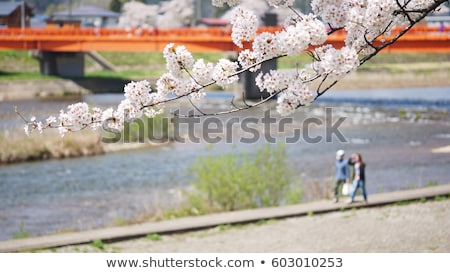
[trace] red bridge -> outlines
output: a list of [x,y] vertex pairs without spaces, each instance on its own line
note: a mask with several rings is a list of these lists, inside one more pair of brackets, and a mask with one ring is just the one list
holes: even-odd
[[[36,50],[40,52],[41,66],[41,73],[69,76],[82,76],[84,72],[84,61],[82,61],[85,52],[98,51],[117,51],[121,52],[130,51],[156,51],[161,52],[166,45],[171,42],[180,45],[185,45],[190,52],[225,51],[240,51],[241,49],[234,45],[231,39],[231,28],[193,28],[141,30],[78,28],[47,28],[39,29],[27,28],[21,29],[8,28],[0,30],[0,50]],[[416,26],[395,43],[384,50],[384,52],[411,52],[434,53],[450,53],[450,28],[443,28],[420,26]],[[328,41],[336,47],[344,46],[345,32],[339,31],[329,36]],[[259,32],[267,31],[271,32],[280,31],[280,27],[259,28]],[[244,47],[249,48],[251,43],[246,43]],[[394,30],[393,34],[398,33],[399,30]]]
[[[0,30],[0,50],[34,50],[64,52],[111,51],[161,51],[168,43],[183,44],[192,52],[218,51],[239,51],[240,49],[234,45],[231,39],[231,28],[195,28],[140,30],[78,28],[68,29],[57,29],[53,28],[35,29],[31,28],[19,29],[8,28]],[[388,52],[419,52],[450,53],[450,28],[441,29],[434,27],[416,26],[395,43],[388,48]],[[344,32],[337,32],[329,37],[328,42],[338,46],[343,45],[345,37]],[[266,27],[259,30],[272,32],[279,31],[280,27]]]

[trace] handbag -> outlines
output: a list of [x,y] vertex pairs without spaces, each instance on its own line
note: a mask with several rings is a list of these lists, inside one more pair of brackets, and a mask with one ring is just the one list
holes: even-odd
[[351,187],[350,183],[344,183],[342,189],[342,194],[345,195],[349,195],[351,191]]

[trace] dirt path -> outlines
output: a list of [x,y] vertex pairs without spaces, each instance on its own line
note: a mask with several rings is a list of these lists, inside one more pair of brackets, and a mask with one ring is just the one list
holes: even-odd
[[[241,252],[305,252],[309,253],[322,252],[444,252],[450,252],[450,199],[442,201],[431,201],[424,203],[414,203],[402,206],[398,205],[375,208],[354,210],[280,220],[235,227],[224,226],[202,231],[173,235],[162,236],[160,240],[153,240],[146,238],[120,242],[106,245],[104,251],[132,253],[140,252],[153,253],[170,253]],[[53,250],[59,252],[97,252],[101,250],[90,245],[82,245],[58,248]]]

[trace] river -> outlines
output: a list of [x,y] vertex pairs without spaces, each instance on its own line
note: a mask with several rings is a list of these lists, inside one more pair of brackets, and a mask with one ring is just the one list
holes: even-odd
[[[279,142],[284,142],[292,136],[292,128],[301,128],[303,133],[295,143],[286,144],[289,161],[297,178],[305,185],[306,201],[314,199],[313,192],[326,196],[330,190],[330,178],[333,174],[334,154],[337,149],[361,153],[367,163],[367,186],[369,195],[378,192],[400,190],[450,182],[450,155],[445,153],[431,153],[432,149],[450,145],[450,87],[444,88],[424,88],[403,90],[351,91],[330,92],[322,97],[314,105],[299,110],[287,125],[285,132],[268,135],[264,124],[255,124],[259,137],[252,144],[242,143],[248,135],[238,129],[232,132],[231,143],[227,143],[225,135],[217,134],[223,140],[211,146],[203,140],[198,143],[176,143],[152,148],[117,152],[91,157],[36,162],[0,166],[0,240],[9,240],[20,230],[28,232],[32,236],[75,230],[84,230],[111,225],[153,214],[156,210],[179,205],[181,189],[187,189],[191,178],[187,171],[188,167],[199,155],[243,152],[252,153],[273,137]],[[33,113],[43,116],[57,112],[71,101],[32,101],[0,102],[0,128],[7,131],[21,123],[11,110],[13,105],[18,105],[26,116]],[[87,102],[108,106],[118,102],[122,96],[114,94],[85,96]],[[333,125],[340,116],[346,118],[338,128],[344,139],[335,134],[327,141],[327,114],[333,114]],[[231,97],[231,93],[209,93],[206,98],[209,104],[225,108]],[[262,117],[266,108],[274,107],[270,105],[265,108],[239,113],[240,122],[245,116]],[[304,135],[305,123],[310,117],[318,118],[313,120],[308,134]],[[224,127],[233,116],[219,117]],[[279,120],[270,126],[278,128]]]

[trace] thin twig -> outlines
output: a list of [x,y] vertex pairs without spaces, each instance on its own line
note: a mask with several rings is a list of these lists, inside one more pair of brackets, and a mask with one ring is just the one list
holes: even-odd
[[291,6],[288,8],[295,13],[300,19],[301,20],[303,20],[303,18],[301,14]]
[[194,104],[191,98],[188,98],[189,101],[192,106],[199,112],[203,115],[206,115],[204,116],[209,115],[204,112],[198,107]]
[[[208,116],[215,116],[228,114],[233,113],[240,111],[246,110],[257,107],[269,101],[274,98],[279,94],[285,90],[281,90],[276,92],[275,92],[271,95],[265,99],[262,100],[254,104],[246,106],[247,107],[239,107],[235,109],[208,114]],[[200,115],[196,114],[190,115],[182,115],[175,113],[176,116],[183,117],[203,117],[206,115]]]
[[29,123],[29,121],[25,118],[23,116],[18,110],[18,107],[16,106],[14,106],[14,111],[18,116],[19,114],[19,116],[24,122]]

